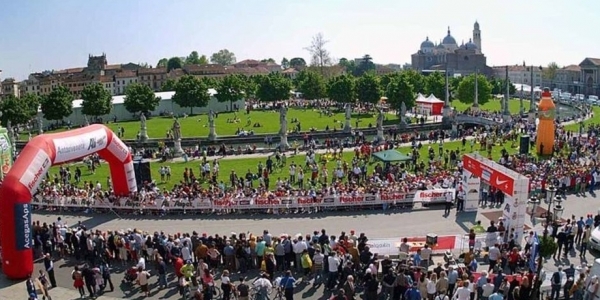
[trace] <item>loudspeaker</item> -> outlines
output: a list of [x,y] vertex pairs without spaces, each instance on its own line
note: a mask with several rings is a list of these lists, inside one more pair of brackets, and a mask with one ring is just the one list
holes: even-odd
[[528,135],[524,135],[520,137],[520,143],[519,154],[527,154],[529,153],[530,143],[530,138]]
[[151,170],[150,165],[150,161],[148,160],[135,160],[134,162],[133,160],[134,170],[137,185],[140,186],[145,182],[151,182],[152,180]]

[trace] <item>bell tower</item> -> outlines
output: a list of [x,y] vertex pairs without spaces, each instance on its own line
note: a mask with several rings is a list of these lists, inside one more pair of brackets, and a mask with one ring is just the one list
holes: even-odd
[[482,53],[481,37],[481,33],[479,23],[476,21],[474,25],[473,34],[473,42],[477,47],[477,53]]

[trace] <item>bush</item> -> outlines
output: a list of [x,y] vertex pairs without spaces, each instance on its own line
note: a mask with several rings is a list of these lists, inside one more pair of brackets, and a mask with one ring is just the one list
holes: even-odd
[[549,257],[555,253],[558,247],[558,246],[553,237],[549,236],[545,236],[547,237],[541,237],[539,240],[539,252],[541,256],[542,257],[547,258],[545,257]]

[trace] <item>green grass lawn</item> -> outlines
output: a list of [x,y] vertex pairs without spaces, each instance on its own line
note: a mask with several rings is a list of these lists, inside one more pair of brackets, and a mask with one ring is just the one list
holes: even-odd
[[[185,168],[191,168],[196,176],[199,177],[199,166],[200,160],[191,160],[187,162],[171,162],[163,163],[155,162],[151,163],[152,177],[156,182],[160,182],[160,176],[158,172],[160,166],[170,165],[172,172],[172,180],[167,183],[162,183],[158,185],[162,188],[170,189],[183,178],[183,173]],[[266,158],[251,158],[247,159],[228,159],[220,160],[220,169],[219,180],[229,183],[229,175],[232,169],[240,176],[244,176],[249,169],[253,174],[257,172],[258,163],[262,161],[265,165]],[[109,174],[108,164],[104,164],[93,174],[89,173],[84,165],[78,164],[82,170],[82,181],[99,181],[105,187]],[[472,151],[469,140],[463,149],[460,141],[458,141],[444,143],[444,149],[455,150],[459,150],[461,154],[480,151],[480,146],[475,144]],[[287,158],[288,166],[292,161],[301,166],[305,166],[305,155],[301,154]],[[279,177],[284,178],[288,176],[288,170],[284,169],[279,173],[275,173],[271,175],[271,183],[275,182]],[[495,160],[499,159],[503,146],[498,146],[493,147],[492,156]],[[427,159],[428,155],[428,143],[424,143],[420,153],[422,159]],[[346,151],[343,156],[344,161],[350,163],[355,154],[351,151]],[[336,164],[333,160],[326,163],[329,173],[330,179],[333,174],[333,170]],[[410,154],[410,147],[403,147],[397,150],[405,154]],[[510,154],[518,152],[518,148],[509,148],[510,145],[506,145],[506,149]],[[50,171],[50,175],[58,173],[58,166],[54,166]],[[369,173],[377,165],[377,161],[369,164]],[[438,145],[431,145],[437,154],[438,150]],[[487,156],[487,152],[481,151],[482,155]],[[317,160],[320,160],[321,155],[317,153]],[[208,158],[211,162],[215,158]],[[307,179],[309,174],[305,173]]]
[[[251,111],[248,116],[243,110],[237,113],[230,112],[219,114],[215,121],[217,136],[233,136],[238,129],[248,131],[252,130],[256,133],[267,133],[274,134],[278,132],[280,128],[279,115],[278,111]],[[331,130],[335,127],[339,129],[343,127],[345,119],[344,112],[337,112],[332,117],[320,116],[317,110],[290,109],[287,116],[288,120],[288,127],[291,131],[296,127],[296,123],[290,123],[294,118],[300,122],[302,131],[307,131],[312,127],[323,131],[328,125]],[[180,119],[182,137],[207,137],[209,132],[208,117],[205,113]],[[150,138],[165,138],[167,131],[173,126],[173,119],[169,117],[152,117],[147,120],[147,133]],[[124,139],[135,139],[140,127],[140,122],[136,120],[106,124],[115,132],[120,125],[125,129]],[[353,114],[351,123],[353,127],[358,123],[360,128],[366,128],[369,124],[376,125],[376,114]],[[392,114],[386,114],[386,120],[383,124],[394,124],[398,117]],[[253,127],[253,123],[260,123],[262,127]],[[236,123],[228,122],[236,118],[240,121]],[[23,134],[20,139],[27,140],[27,135]],[[249,119],[251,124],[247,125]]]
[[[593,117],[583,122],[585,127],[587,128],[587,126],[592,125],[599,125],[600,123],[600,107],[596,106],[592,106],[593,113]],[[574,124],[570,124],[565,126],[565,129],[569,131],[575,132],[579,132],[580,126],[579,122]]]
[[[480,109],[486,111],[494,112],[498,112],[501,110],[501,106],[502,100],[493,98],[489,101],[483,105],[480,105]],[[518,114],[520,111],[520,100],[514,98],[509,100],[509,110],[511,114]],[[455,109],[462,112],[466,110],[473,105],[464,103],[457,100],[451,102],[451,104]],[[530,101],[524,99],[523,102],[524,110],[528,112]]]

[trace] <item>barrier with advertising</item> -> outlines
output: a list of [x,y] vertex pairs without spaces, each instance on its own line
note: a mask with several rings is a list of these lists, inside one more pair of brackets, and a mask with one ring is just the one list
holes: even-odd
[[467,170],[463,170],[462,183],[464,191],[465,202],[464,203],[464,211],[469,212],[476,212],[479,206],[480,192],[480,182],[481,184],[480,178],[476,176]]
[[228,210],[273,209],[304,208],[340,208],[356,206],[366,206],[391,204],[398,205],[411,205],[418,202],[426,204],[443,203],[448,192],[454,194],[454,189],[433,189],[435,190],[419,191],[408,193],[391,193],[343,195],[332,195],[313,197],[308,196],[298,197],[274,197],[264,198],[260,197],[246,198],[225,198],[211,199],[207,198],[185,199],[179,199],[168,201],[159,199],[150,203],[142,203],[133,201],[127,198],[119,198],[112,202],[90,198],[85,199],[65,196],[45,197],[38,194],[33,200],[33,204],[40,206],[48,206],[68,208],[92,208],[103,209],[107,208],[122,209],[144,209],[155,210],[172,209],[203,210],[207,209]]
[[0,165],[1,169],[0,178],[4,178],[4,177],[10,170],[12,166],[13,162],[13,146],[9,137],[8,132],[6,128],[0,127]]

